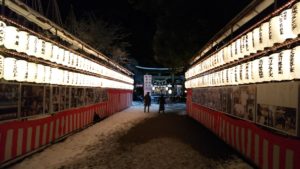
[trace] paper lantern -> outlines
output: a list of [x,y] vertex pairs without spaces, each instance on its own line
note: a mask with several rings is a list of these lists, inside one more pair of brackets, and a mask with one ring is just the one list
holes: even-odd
[[71,67],[74,67],[74,55],[71,51],[70,53],[69,58],[69,63],[67,64]]
[[58,59],[57,63],[59,64],[63,64],[64,62],[64,56],[65,50],[61,48],[59,48],[58,51]]
[[4,58],[1,54],[0,57],[0,79],[4,78],[3,77],[4,71]]
[[241,75],[240,80],[240,84],[244,84],[247,83],[246,74],[246,63],[244,63],[240,65],[240,77]]
[[247,46],[246,44],[247,51],[247,55],[250,55],[255,53],[257,51],[253,48],[255,48],[254,45],[253,36],[253,32],[251,31],[247,33]]
[[69,80],[68,81],[68,85],[73,85],[73,75],[74,73],[73,72],[69,72],[68,76]]
[[235,61],[236,60],[237,60],[243,57],[241,51],[241,39],[237,39],[234,43],[234,57],[233,55]]
[[37,64],[37,74],[35,82],[38,83],[46,83],[44,82],[45,78],[45,66],[40,64]]
[[43,57],[46,61],[47,60],[51,61],[52,53],[53,46],[52,43],[48,42],[45,42],[45,53]]
[[73,57],[73,61],[72,65],[74,65],[71,67],[77,68],[78,66],[78,55],[74,54]]
[[251,79],[251,74],[249,73],[251,73],[250,69],[251,71],[249,62],[246,62],[244,65],[244,83],[250,83]]
[[291,59],[291,50],[289,49],[287,50],[285,50],[281,52],[282,58],[282,67],[284,80],[289,80],[293,79],[293,71],[292,73],[290,68],[291,64],[290,63]]
[[27,78],[26,81],[29,82],[35,82],[37,75],[37,64],[30,62],[28,62]]
[[47,66],[45,66],[44,80],[45,83],[50,83],[51,79],[51,67]]
[[263,74],[262,65],[261,63],[261,70],[260,67],[260,59],[255,59],[257,60],[252,61],[253,67],[252,66],[253,70],[252,68],[253,78],[253,82],[255,83],[260,82],[263,80],[260,78]]
[[8,57],[9,58],[4,58],[4,72],[3,76],[5,80],[16,80],[16,59]]
[[28,45],[29,38],[29,34],[25,31],[19,31],[18,34],[19,40],[18,42],[18,46],[16,50],[19,52],[26,53]]
[[36,51],[35,56],[39,58],[43,58],[45,54],[45,41],[41,39],[39,39],[38,38],[36,47],[37,53]]
[[273,46],[274,42],[273,40],[274,38],[272,32],[273,32],[275,31],[271,29],[272,25],[271,24],[273,23],[269,22],[264,22],[261,26],[261,33],[260,35],[262,39],[262,43],[261,44],[263,49],[265,48],[269,48]]
[[27,71],[28,63],[24,60],[17,60],[16,63],[16,80],[22,82],[26,80]]
[[58,76],[59,74],[60,73],[58,68],[51,68],[51,74],[50,83],[53,84],[58,84],[59,78],[61,77]]
[[290,69],[291,75],[293,78],[294,79],[300,79],[300,56],[299,58],[300,54],[300,46],[296,46],[298,47],[293,48],[291,52],[290,65]]
[[8,49],[16,50],[18,47],[18,31],[16,27],[10,26],[6,26],[4,30],[4,47]]
[[281,80],[283,79],[279,79],[278,76],[278,59],[279,53],[274,53],[270,55],[269,58],[269,65],[271,65],[271,68],[269,68],[269,76],[271,80],[272,81],[276,81]]
[[292,8],[292,31],[294,35],[299,35],[300,33],[300,10],[299,12],[300,8],[300,2],[296,3]]
[[262,51],[264,49],[262,35],[262,27],[260,26],[256,28],[253,31],[253,40],[254,48],[254,52]]
[[282,29],[281,31],[282,26],[279,26],[283,24],[282,21],[279,16],[274,16],[274,17],[270,19],[270,28],[271,42],[272,46],[273,44],[282,43],[284,40],[281,35],[281,33]]
[[272,76],[270,76],[270,70],[269,72],[270,64],[269,56],[265,56],[262,58],[261,59],[263,63],[262,62],[263,75],[262,79],[264,79],[261,81],[267,82],[265,81],[270,81],[272,80]]
[[65,70],[63,72],[63,85],[68,85],[69,83],[69,71]]
[[1,47],[4,43],[4,39],[6,24],[4,22],[0,21],[0,45]]
[[65,66],[69,66],[70,54],[70,52],[66,50],[64,52],[64,58],[63,63]]
[[283,11],[282,11],[279,17],[280,23],[280,40],[283,42],[288,39],[292,39],[297,37],[298,36],[294,34],[292,30],[292,9],[287,9]]
[[33,35],[29,35],[28,38],[28,44],[26,54],[32,56],[36,56],[37,51],[37,47],[38,39],[37,37]]
[[53,62],[58,63],[59,61],[59,47],[58,47],[55,45],[53,45],[52,51],[52,55],[50,60]]

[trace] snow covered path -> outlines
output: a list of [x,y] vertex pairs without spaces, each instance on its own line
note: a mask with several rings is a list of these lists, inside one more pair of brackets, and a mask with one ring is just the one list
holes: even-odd
[[227,146],[215,136],[199,124],[186,116],[181,116],[185,113],[183,104],[166,105],[166,114],[157,114],[158,105],[152,105],[150,109],[150,113],[143,113],[143,108],[141,103],[135,103],[132,107],[114,115],[84,130],[69,137],[64,141],[53,145],[41,152],[29,157],[17,164],[10,167],[14,169],[22,169],[31,168],[46,169],[59,168],[57,169],[78,168],[125,169],[133,168],[154,169],[160,168],[185,169],[209,168],[218,169],[232,168],[230,169],[247,169],[252,167],[236,156],[232,149]]

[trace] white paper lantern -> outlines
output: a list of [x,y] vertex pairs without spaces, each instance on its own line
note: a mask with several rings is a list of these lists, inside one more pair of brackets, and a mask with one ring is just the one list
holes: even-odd
[[4,43],[4,39],[6,24],[4,22],[0,21],[0,45],[1,47]]
[[50,83],[51,79],[51,67],[47,66],[45,66],[44,82],[46,83]]
[[28,62],[27,78],[26,81],[29,82],[35,82],[37,75],[37,64],[30,62]]
[[53,45],[52,51],[52,55],[50,60],[53,62],[58,63],[59,61],[59,47],[58,47],[55,45]]
[[74,53],[70,52],[69,59],[69,63],[67,64],[71,67],[74,67]]
[[300,8],[300,2],[296,3],[292,8],[292,30],[294,35],[299,35],[300,33],[300,10],[299,12]]
[[63,85],[68,85],[69,83],[69,71],[65,70],[63,72]]
[[45,80],[44,82],[45,78],[45,66],[40,64],[37,64],[37,76],[35,82],[38,83],[45,83]]
[[53,84],[58,84],[59,80],[60,77],[58,76],[59,74],[60,73],[58,68],[51,68],[51,74],[50,83]]
[[263,70],[262,69],[262,64],[261,67],[261,71],[260,68],[260,59],[255,59],[257,60],[252,61],[253,67],[252,66],[253,70],[252,68],[253,77],[253,81],[254,83],[261,82],[262,80],[260,77],[260,72],[262,75]]
[[5,31],[4,34],[4,44],[5,48],[15,50],[18,48],[18,31],[16,27],[10,26],[6,26],[4,30]]
[[61,48],[59,48],[58,53],[59,57],[58,55],[58,62],[56,63],[60,64],[63,64],[64,62],[64,56],[65,50]]
[[68,76],[69,80],[68,81],[68,85],[73,85],[73,74],[75,73],[71,72],[68,72]]
[[3,77],[4,71],[4,58],[1,54],[0,57],[0,79],[4,78]]
[[45,53],[43,58],[46,60],[47,60],[51,61],[52,53],[53,46],[52,43],[48,42],[45,42]]
[[274,17],[270,19],[270,32],[272,39],[271,44],[274,45],[272,44],[282,43],[284,41],[281,35],[281,31],[283,30],[280,30],[282,26],[279,26],[283,24],[282,21],[279,16],[274,16]]
[[29,35],[28,38],[28,44],[26,54],[32,56],[36,56],[37,51],[37,47],[38,39],[37,37],[33,35]]
[[4,73],[3,76],[5,80],[15,80],[16,78],[16,59],[8,57],[9,58],[4,58],[4,70],[3,68]]
[[262,35],[262,27],[260,26],[256,28],[253,31],[253,37],[254,51],[257,52],[262,51],[264,49]]
[[300,46],[298,46],[296,47],[291,50],[290,61],[290,72],[293,79],[300,79],[300,56],[299,58],[300,54]]
[[28,65],[27,61],[23,60],[17,60],[16,63],[16,80],[22,82],[26,80],[27,70]]
[[238,39],[234,42],[235,49],[234,50],[234,60],[237,60],[243,57],[241,49],[241,39],[240,38]]
[[262,58],[261,59],[263,63],[262,62],[263,76],[263,80],[261,81],[267,82],[265,81],[270,81],[272,80],[272,76],[271,78],[269,70],[270,67],[269,56],[265,56]]
[[19,42],[18,46],[16,50],[19,52],[26,53],[28,45],[29,38],[29,34],[25,31],[19,31],[18,34],[19,39],[18,43]]
[[250,55],[255,53],[256,51],[254,48],[253,33],[252,31],[251,31],[247,33],[247,39],[248,37],[247,42],[247,47],[246,45],[247,51],[247,55]]
[[240,65],[240,71],[241,77],[240,84],[244,84],[247,83],[248,78],[247,80],[246,77],[246,63],[244,63]]
[[64,58],[63,63],[65,66],[69,66],[70,54],[70,52],[66,50],[65,50],[64,54]]
[[41,39],[38,39],[36,48],[37,52],[36,51],[35,56],[39,58],[43,58],[45,54],[45,41]]
[[[273,59],[271,59],[272,61],[272,69],[269,71],[272,73],[269,73],[269,74],[271,81],[276,81],[283,80],[279,78],[278,73],[279,75],[278,70],[278,59],[279,53],[274,53],[269,56],[269,59],[271,58]],[[270,74],[273,74],[272,78],[270,75]],[[270,64],[271,61],[269,60],[269,65]]]
[[297,37],[298,36],[294,34],[292,30],[292,9],[287,9],[283,11],[282,11],[280,15],[280,38],[282,42],[283,42],[288,39],[292,39]]
[[282,56],[282,64],[283,76],[285,80],[289,80],[293,79],[293,72],[289,71],[292,69],[290,69],[291,63],[290,65],[291,61],[290,63],[291,59],[291,50],[289,49],[287,50],[285,50],[281,52]]
[[261,33],[260,35],[262,39],[262,43],[261,44],[263,48],[269,48],[273,46],[274,42],[274,38],[272,32],[274,32],[274,31],[272,28],[271,30],[272,26],[273,21],[271,24],[271,20],[270,22],[264,22],[261,26]]

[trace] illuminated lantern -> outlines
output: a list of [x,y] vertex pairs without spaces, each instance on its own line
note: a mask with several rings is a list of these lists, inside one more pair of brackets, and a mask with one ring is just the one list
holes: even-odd
[[26,61],[24,60],[17,60],[16,63],[16,80],[21,82],[25,81],[27,72],[27,66],[28,66]]
[[1,47],[4,43],[4,39],[6,24],[4,22],[0,21],[0,45]]
[[256,28],[253,31],[253,40],[254,48],[254,52],[262,51],[264,48],[263,44],[261,43],[263,43],[262,32],[262,27],[260,26]]
[[33,35],[29,35],[28,38],[28,44],[26,54],[32,56],[36,56],[37,51],[37,47],[38,39],[37,37]]
[[252,61],[253,67],[252,66],[253,70],[252,68],[253,77],[253,81],[254,83],[259,82],[263,81],[262,80],[260,77],[261,74],[261,76],[263,75],[262,72],[262,63],[261,66],[261,70],[259,69],[260,65],[260,59],[255,59],[257,60]]
[[53,62],[58,63],[59,57],[59,48],[55,45],[53,45],[52,51],[52,55],[50,60]]
[[58,51],[58,62],[56,63],[61,64],[63,64],[64,58],[64,56],[65,50],[61,48],[59,48]]
[[250,63],[248,62],[244,64],[244,75],[245,83],[248,83],[252,80],[251,79],[250,80],[251,76],[250,72],[251,74]]
[[72,85],[76,86],[77,84],[78,74],[77,73],[73,73],[73,78]]
[[52,43],[48,42],[45,42],[45,53],[43,58],[46,60],[50,60],[51,62],[52,52],[53,47]]
[[28,45],[29,35],[27,32],[23,31],[19,31],[18,34],[19,39],[19,43],[17,49],[15,49],[19,52],[21,52],[26,53]]
[[63,63],[66,67],[67,66],[69,65],[70,56],[70,52],[66,50],[65,50],[64,54],[64,58]]
[[44,83],[45,77],[45,66],[40,64],[37,64],[37,76],[35,82],[38,83]]
[[299,58],[300,54],[300,46],[296,46],[298,47],[293,48],[291,52],[290,66],[290,70],[291,74],[294,79],[300,79],[300,56]]
[[253,33],[252,31],[251,31],[247,33],[247,40],[246,44],[247,54],[245,55],[250,55],[255,53],[256,52],[254,48]]
[[274,39],[272,32],[273,32],[275,31],[270,28],[272,28],[272,24],[270,20],[270,22],[264,22],[261,26],[262,31],[260,35],[262,39],[262,44],[261,42],[262,48],[267,48],[272,47],[274,43],[273,39]]
[[263,81],[270,81],[272,80],[272,76],[271,78],[269,70],[270,67],[269,56],[264,56],[266,57],[261,58],[263,62],[262,64],[263,74]]
[[78,55],[74,54],[73,59],[73,64],[72,64],[74,68],[77,68],[78,66]]
[[232,62],[234,60],[233,57],[233,46],[235,45],[231,44],[229,46],[228,44],[227,51],[227,63]]
[[300,8],[300,2],[296,3],[292,8],[292,31],[294,35],[299,35],[300,33],[300,10],[299,12]]
[[292,27],[292,9],[287,9],[283,11],[282,11],[279,17],[280,25],[280,39],[283,43],[286,39],[292,39],[297,37],[297,35],[293,34]]
[[58,74],[59,76],[59,69],[57,68],[51,68],[51,74],[50,83],[53,84],[58,84],[59,78]]
[[47,66],[45,66],[44,80],[45,83],[50,83],[51,81],[51,67]]
[[240,39],[239,39],[235,41],[233,45],[234,46],[233,51],[233,59],[235,60],[239,60],[237,59],[241,58],[241,43]]
[[4,69],[4,58],[1,54],[0,57],[0,79],[4,78],[3,77]]
[[[271,77],[271,81],[278,81],[282,80],[281,77],[283,76],[278,76],[279,74],[278,64],[279,60],[279,53],[274,53],[270,55],[269,58],[269,59],[272,58],[272,67],[271,72],[270,74],[269,72],[270,79]],[[271,60],[268,61],[271,62]],[[270,75],[271,74],[271,76]]]
[[5,80],[15,80],[16,78],[16,59],[8,57],[9,58],[5,58],[4,61],[4,76],[3,76]]
[[58,70],[58,74],[61,76],[58,76],[57,80],[57,84],[62,85],[63,85],[64,74],[63,70],[59,69]]
[[240,65],[240,74],[241,78],[239,79],[241,79],[240,84],[244,84],[247,83],[246,74],[246,63],[244,63]]
[[35,56],[39,58],[43,58],[45,54],[45,41],[41,39],[38,39],[36,47],[37,53],[36,51]]
[[69,80],[68,81],[68,85],[73,85],[73,74],[75,73],[71,72],[68,72],[68,76]]
[[68,85],[69,83],[69,71],[65,70],[63,72],[63,85]]
[[74,57],[75,55],[71,52],[70,51],[69,59],[69,63],[67,64],[71,67],[74,67]]
[[242,57],[246,56],[247,52],[246,43],[247,45],[247,37],[248,39],[247,35],[245,35],[241,37],[240,40],[240,45],[241,51],[240,49],[241,53],[240,56],[241,54],[240,58],[244,58]]
[[289,49],[290,50],[285,50],[281,52],[282,58],[282,67],[284,80],[289,80],[293,79],[293,72],[291,72],[291,63],[290,65],[291,61],[290,63],[291,59],[291,50]]
[[5,48],[15,50],[18,48],[18,31],[16,27],[10,26],[6,26],[4,30],[4,44]]
[[274,16],[274,17],[270,19],[270,34],[272,38],[271,39],[271,44],[274,45],[272,44],[282,43],[284,41],[282,37],[281,38],[281,33],[282,29],[281,31],[282,26],[279,26],[283,24],[282,21],[279,16]]
[[27,78],[26,81],[29,82],[35,82],[37,75],[37,64],[30,62],[28,62]]

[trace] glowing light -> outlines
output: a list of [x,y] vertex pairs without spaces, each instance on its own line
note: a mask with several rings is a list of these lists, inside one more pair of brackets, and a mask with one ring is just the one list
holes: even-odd
[[16,63],[16,59],[8,57],[9,58],[5,58],[4,61],[4,79],[7,80],[15,80],[16,76],[15,78],[15,72],[16,66],[15,61]]
[[17,68],[16,69],[16,80],[21,82],[25,81],[27,72],[27,68],[28,64],[25,60],[17,60],[16,63]]
[[4,41],[4,39],[6,24],[4,22],[0,21],[0,46],[3,45]]
[[44,83],[45,77],[45,66],[40,64],[37,64],[37,76],[35,82],[38,83]]
[[27,36],[29,36],[27,32],[23,31],[19,31],[18,34],[19,38],[19,42],[18,46],[16,50],[19,52],[25,53],[27,50],[28,42],[29,38],[28,40],[29,37]]
[[5,48],[10,49],[16,50],[18,46],[18,31],[16,27],[10,26],[6,26],[4,30],[4,44]]
[[28,73],[26,81],[31,82],[35,82],[37,74],[37,64],[30,62],[28,62],[28,69],[27,71]]

